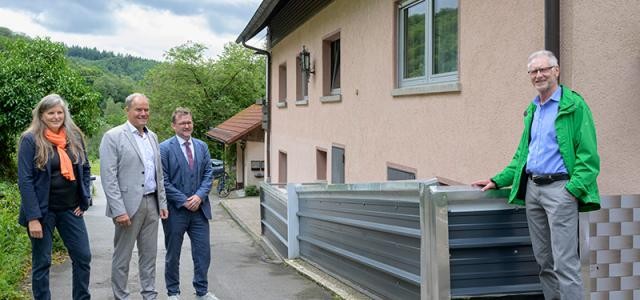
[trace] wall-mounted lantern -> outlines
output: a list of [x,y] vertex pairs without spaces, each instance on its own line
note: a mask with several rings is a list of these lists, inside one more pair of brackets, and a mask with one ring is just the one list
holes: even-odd
[[300,60],[301,68],[302,72],[307,76],[304,77],[309,78],[309,74],[315,74],[314,70],[311,69],[311,65],[310,52],[306,50],[308,49],[303,45],[302,50],[299,55],[300,55]]

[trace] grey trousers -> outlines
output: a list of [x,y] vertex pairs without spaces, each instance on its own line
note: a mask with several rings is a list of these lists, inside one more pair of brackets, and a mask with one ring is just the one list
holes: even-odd
[[139,260],[139,273],[141,288],[141,294],[144,299],[157,299],[157,292],[155,288],[155,278],[158,228],[159,214],[155,194],[152,196],[144,196],[136,213],[131,219],[132,225],[125,227],[116,224],[114,240],[114,251],[112,261],[111,279],[112,287],[115,299],[129,299],[129,292],[127,285],[130,261],[132,256],[133,248],[137,241],[137,245]]
[[567,182],[566,180],[557,181],[547,185],[536,185],[530,178],[527,184],[526,201],[526,212],[534,254],[540,269],[539,277],[543,288],[545,299],[583,299],[583,288],[580,270],[578,224],[579,217],[577,200],[564,188]]

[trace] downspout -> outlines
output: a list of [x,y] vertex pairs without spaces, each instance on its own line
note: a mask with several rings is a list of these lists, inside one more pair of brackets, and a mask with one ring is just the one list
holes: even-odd
[[545,49],[550,51],[554,53],[560,61],[560,0],[545,0]]
[[[271,151],[271,87],[271,55],[269,51],[262,49],[257,48],[249,45],[243,39],[242,44],[245,48],[253,50],[257,53],[255,54],[265,55],[267,59],[266,66],[266,96],[263,105],[266,105],[267,117],[267,125],[266,132],[267,130],[266,143],[266,172],[265,181],[270,184],[271,178],[270,174],[271,168],[270,157]],[[267,33],[267,41],[269,35]]]

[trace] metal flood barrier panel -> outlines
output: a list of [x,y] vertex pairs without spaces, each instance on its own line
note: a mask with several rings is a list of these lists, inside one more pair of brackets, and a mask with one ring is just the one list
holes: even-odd
[[[290,259],[300,257],[375,299],[418,299],[427,300],[459,298],[514,296],[518,299],[534,299],[543,297],[538,277],[538,267],[533,256],[524,207],[507,204],[509,189],[482,192],[477,188],[469,186],[442,186],[436,178],[425,181],[405,181],[358,184],[315,184],[311,185],[289,184],[286,191],[262,183],[261,206],[263,235],[282,256]],[[581,214],[580,226],[581,260],[586,300],[590,292],[588,247],[589,225],[586,216]]]
[[[422,271],[422,300],[431,299],[469,298],[476,296],[508,296],[518,295],[527,299],[542,298],[542,291],[538,276],[539,269],[533,255],[524,207],[506,204],[510,189],[497,190],[482,192],[476,188],[468,186],[431,186],[422,200],[422,260],[424,264]],[[580,232],[582,257],[586,256],[584,246],[589,243],[582,238],[584,232],[588,232],[588,222],[584,222],[581,215]],[[589,291],[589,281],[584,273],[588,268],[588,260],[581,260],[585,289]]]
[[289,248],[288,245],[289,233],[287,203],[287,196],[285,192],[272,185],[263,182],[260,185],[260,205],[261,227],[261,233],[269,244],[276,250],[281,257],[288,257]]
[[300,257],[312,263],[375,298],[392,299],[420,299],[420,243],[421,239],[420,220],[420,203],[421,187],[437,184],[436,179],[428,181],[392,182],[364,184],[345,184],[308,186],[298,185],[295,189],[298,206],[299,231],[298,236]]

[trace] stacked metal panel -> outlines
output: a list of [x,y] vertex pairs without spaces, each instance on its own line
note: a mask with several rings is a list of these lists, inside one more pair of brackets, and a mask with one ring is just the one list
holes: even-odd
[[288,223],[287,200],[287,196],[285,192],[271,185],[262,182],[261,187],[260,198],[261,224],[261,232],[267,241],[278,253],[282,257],[288,257]]
[[418,182],[391,182],[379,184],[359,184],[298,187],[297,192],[299,203],[299,235],[300,257],[312,263],[375,298],[392,299],[420,299],[420,289],[420,186]]
[[509,190],[482,192],[477,188],[466,186],[432,186],[426,191],[421,203],[422,219],[422,300],[497,296],[515,296],[524,299],[536,299],[542,297],[541,288],[538,277],[538,268],[533,256],[524,209],[520,207],[506,204]]
[[536,263],[533,253],[524,209],[503,209],[499,210],[485,210],[454,212],[449,212],[448,216],[451,292],[452,297],[460,296],[520,294],[539,293],[541,289],[538,276],[539,269]]

